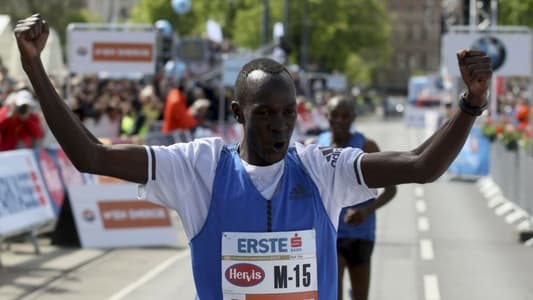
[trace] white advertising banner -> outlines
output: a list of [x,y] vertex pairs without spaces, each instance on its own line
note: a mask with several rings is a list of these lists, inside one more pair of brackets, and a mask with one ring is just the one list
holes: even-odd
[[83,74],[103,72],[115,74],[135,73],[152,74],[155,72],[156,43],[156,31],[142,31],[112,30],[112,28],[106,31],[85,29],[79,31],[74,27],[68,29],[68,63],[70,72],[74,73]]
[[347,80],[345,76],[343,75],[328,75],[327,78],[327,87],[330,89],[341,92],[346,90],[347,86]]
[[37,164],[34,154],[32,150],[18,150],[12,151],[0,152],[0,236],[7,236],[25,231],[53,221],[56,218],[51,205],[51,202]]
[[532,76],[531,42],[531,34],[526,32],[497,32],[450,32],[443,36],[443,62],[450,75],[455,76],[460,76],[456,54],[461,49],[474,49],[486,52],[492,60],[494,74],[500,76]]
[[138,200],[131,196],[137,194],[137,185],[129,183],[113,184],[71,185],[68,189],[75,221],[82,247],[87,248],[106,248],[148,246],[178,246],[178,239],[176,226],[167,209],[161,206],[145,201]]

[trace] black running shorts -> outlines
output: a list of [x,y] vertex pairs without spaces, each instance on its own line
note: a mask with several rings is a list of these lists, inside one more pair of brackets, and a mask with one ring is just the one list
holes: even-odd
[[337,239],[337,253],[346,259],[348,266],[351,266],[363,264],[370,263],[374,247],[375,242],[371,240],[355,239]]

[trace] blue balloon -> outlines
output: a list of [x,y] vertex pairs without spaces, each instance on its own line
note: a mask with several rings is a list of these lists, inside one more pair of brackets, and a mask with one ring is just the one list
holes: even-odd
[[183,77],[185,73],[187,68],[185,64],[181,61],[176,59],[177,60],[171,60],[166,63],[164,67],[164,73],[165,77],[170,77],[176,79],[182,78]]
[[171,0],[171,4],[174,11],[178,14],[184,14],[191,10],[191,4],[190,0]]
[[162,34],[163,36],[168,37],[172,36],[173,31],[172,26],[169,21],[162,19],[157,21],[156,20],[155,26]]

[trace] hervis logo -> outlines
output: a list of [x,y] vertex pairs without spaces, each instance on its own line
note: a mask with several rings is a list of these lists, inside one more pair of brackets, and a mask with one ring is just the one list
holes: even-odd
[[265,274],[262,268],[256,265],[247,263],[239,263],[228,267],[225,273],[225,276],[228,281],[234,285],[242,287],[249,287],[254,286],[260,283],[264,280]]

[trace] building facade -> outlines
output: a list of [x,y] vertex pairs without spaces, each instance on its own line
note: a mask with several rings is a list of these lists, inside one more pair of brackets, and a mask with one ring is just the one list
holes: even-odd
[[392,28],[390,44],[392,50],[389,63],[377,76],[376,80],[380,89],[389,93],[406,94],[408,80],[410,76],[418,74],[425,74],[439,71],[440,58],[442,10],[443,11],[441,0],[388,0],[387,3],[388,10],[392,20]]

